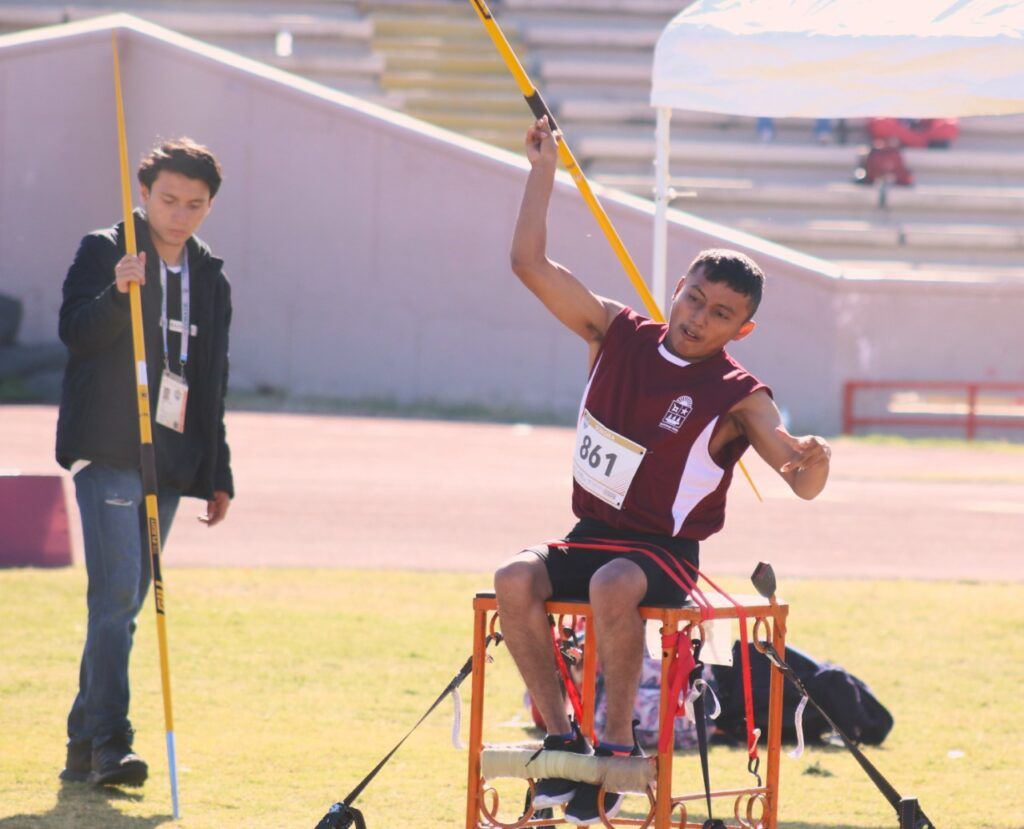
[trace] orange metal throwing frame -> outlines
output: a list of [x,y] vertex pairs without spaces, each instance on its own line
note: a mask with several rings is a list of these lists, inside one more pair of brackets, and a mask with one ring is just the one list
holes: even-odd
[[[764,747],[766,762],[762,786],[727,790],[711,790],[712,798],[732,798],[735,822],[728,821],[726,826],[759,829],[777,829],[784,676],[773,665],[770,676],[769,721]],[[482,809],[483,797],[481,762],[487,634],[497,625],[497,603],[493,593],[479,593],[474,599],[474,644],[467,794],[466,829],[486,829],[495,825],[487,820]],[[657,754],[657,782],[653,814],[645,820],[614,818],[606,826],[650,826],[652,816],[654,829],[699,829],[702,823],[688,821],[685,803],[705,798],[702,792],[672,796],[673,752]],[[581,602],[552,601],[546,604],[546,611],[555,616],[575,616],[585,619],[585,639],[582,695],[583,703],[582,731],[592,737],[594,730],[594,694],[597,670],[596,640],[590,604]],[[757,596],[734,596],[748,619],[755,645],[769,640],[784,658],[787,604]],[[674,608],[644,607],[639,608],[642,618],[660,622],[664,632],[680,631],[688,625],[700,625],[700,609],[694,605]],[[709,594],[716,618],[737,619],[741,611],[721,595]],[[667,678],[672,654],[663,650],[660,710],[663,719],[669,706]],[[519,821],[515,827],[547,826],[561,822],[561,817]]]

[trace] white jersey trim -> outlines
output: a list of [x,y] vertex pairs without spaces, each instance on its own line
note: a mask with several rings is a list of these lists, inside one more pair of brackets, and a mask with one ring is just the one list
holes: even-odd
[[692,364],[691,362],[674,355],[665,345],[663,341],[658,348],[658,353],[666,360],[681,367],[686,367]]
[[582,419],[591,387],[598,370],[603,354],[597,357],[587,383],[583,392],[579,408],[577,420],[577,427]]
[[695,440],[686,462],[672,507],[673,523],[673,536],[677,535],[694,508],[706,497],[716,490],[724,475],[724,469],[713,460],[709,451],[709,445],[719,417],[715,417]]

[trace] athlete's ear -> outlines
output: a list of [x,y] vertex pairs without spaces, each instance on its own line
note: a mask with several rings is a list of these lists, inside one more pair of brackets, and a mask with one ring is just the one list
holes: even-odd
[[683,289],[685,285],[687,277],[687,274],[683,274],[678,280],[672,295],[672,302],[674,303]]
[[732,337],[732,341],[738,341],[747,337],[756,327],[756,322],[753,320],[748,320],[741,326],[736,335]]

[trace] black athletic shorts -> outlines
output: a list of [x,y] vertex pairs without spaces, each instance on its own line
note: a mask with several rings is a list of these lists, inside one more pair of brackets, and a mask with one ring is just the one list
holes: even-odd
[[681,570],[695,580],[694,570],[684,562],[699,566],[699,544],[696,540],[639,533],[615,529],[599,521],[583,518],[564,539],[579,544],[600,543],[601,539],[629,546],[629,542],[637,542],[637,552],[625,553],[594,549],[560,547],[557,542],[527,548],[544,561],[553,589],[553,599],[589,601],[589,580],[601,566],[617,558],[625,558],[640,566],[647,578],[648,588],[642,601],[643,605],[678,606],[684,603],[688,594],[648,553],[653,554],[677,574]]

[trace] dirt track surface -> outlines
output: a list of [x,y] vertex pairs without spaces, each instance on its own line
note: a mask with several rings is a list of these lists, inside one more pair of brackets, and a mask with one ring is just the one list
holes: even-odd
[[[164,556],[167,566],[301,566],[464,570],[486,572],[523,547],[564,534],[573,521],[569,505],[572,431],[562,428],[312,415],[243,413],[227,416],[237,495],[226,522],[210,530],[195,519],[205,505],[196,500],[183,500]],[[738,472],[731,491],[726,528],[702,546],[702,567],[711,575],[748,575],[758,560],[772,561],[782,579],[788,576],[1024,580],[1024,453],[970,448],[873,445],[837,440],[830,484],[816,501],[802,502],[751,452],[745,459],[766,501],[760,504]],[[52,458],[56,408],[37,406],[0,406],[0,470],[63,475],[72,524],[78,531],[72,484]],[[80,561],[80,539],[73,539],[75,554]]]

